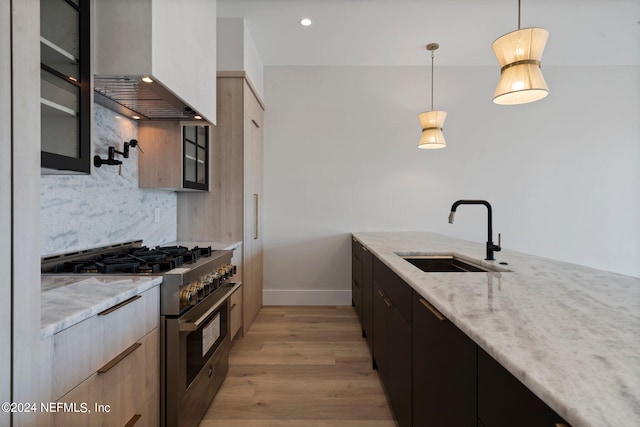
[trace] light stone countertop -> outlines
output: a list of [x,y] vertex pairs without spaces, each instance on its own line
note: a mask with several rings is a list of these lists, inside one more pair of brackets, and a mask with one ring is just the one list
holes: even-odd
[[[363,232],[352,235],[425,298],[459,328],[574,427],[591,426],[640,426],[640,279],[507,250],[495,253],[497,261],[484,261],[485,245],[425,232]],[[396,252],[404,254],[451,254],[493,265],[503,261],[511,272],[474,273],[425,273],[398,256]]]
[[106,309],[162,283],[162,276],[120,276],[108,275],[98,276],[76,275],[41,275],[41,338],[45,338],[72,326]]
[[[48,275],[41,275],[41,338],[45,338],[67,328],[133,296],[149,289],[162,283],[162,276],[108,275],[68,275],[58,274]],[[177,245],[189,247],[198,246],[202,247],[211,246],[213,250],[233,250],[241,247],[242,241],[179,241],[160,244],[160,246],[168,246]]]

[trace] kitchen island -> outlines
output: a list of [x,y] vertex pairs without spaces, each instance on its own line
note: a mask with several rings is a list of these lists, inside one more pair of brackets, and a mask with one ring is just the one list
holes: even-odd
[[[574,427],[585,426],[640,426],[640,279],[506,250],[496,254],[497,261],[484,261],[485,244],[469,242],[432,233],[354,233],[353,237],[395,273],[530,390]],[[479,273],[424,273],[397,255],[452,255],[486,265],[501,267],[510,271]]]

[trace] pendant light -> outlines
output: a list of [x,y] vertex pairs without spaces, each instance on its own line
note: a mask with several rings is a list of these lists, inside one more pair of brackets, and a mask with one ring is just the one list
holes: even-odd
[[434,51],[439,48],[439,43],[431,43],[426,46],[427,50],[431,51],[431,64],[432,68],[431,79],[431,111],[422,113],[418,116],[422,127],[422,133],[418,147],[422,149],[434,149],[446,147],[446,142],[442,130],[443,124],[446,118],[447,113],[443,111],[433,111],[433,82],[434,60]]
[[520,0],[518,0],[518,30],[505,34],[493,42],[492,49],[501,67],[501,76],[494,94],[493,102],[502,105],[512,105],[533,102],[548,96],[548,88],[540,69],[540,61],[549,34],[547,30],[540,28],[530,28],[520,29]]

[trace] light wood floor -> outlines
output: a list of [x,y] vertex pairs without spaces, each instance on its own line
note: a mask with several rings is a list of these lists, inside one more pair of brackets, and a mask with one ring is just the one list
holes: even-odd
[[370,356],[353,307],[264,307],[259,313],[248,334],[234,343],[231,351],[229,374],[199,427],[342,427],[394,427],[395,425],[376,371],[372,370]]

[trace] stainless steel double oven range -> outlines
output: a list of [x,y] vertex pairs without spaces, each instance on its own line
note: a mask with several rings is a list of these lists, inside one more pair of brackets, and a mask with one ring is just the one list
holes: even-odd
[[209,247],[198,247],[170,246],[150,248],[142,246],[141,240],[83,251],[43,258],[42,274],[74,274],[163,275],[160,291],[160,326],[161,330],[160,367],[161,386],[160,417],[162,427],[188,427],[197,426],[224,380],[228,370],[228,358],[230,346],[230,316],[229,297],[241,284],[230,280],[236,272],[236,267],[231,264],[232,250],[213,250]]

